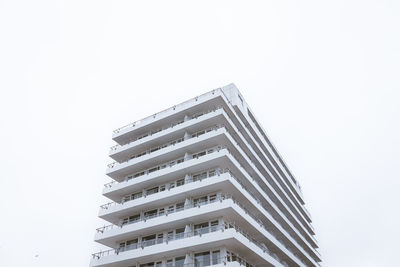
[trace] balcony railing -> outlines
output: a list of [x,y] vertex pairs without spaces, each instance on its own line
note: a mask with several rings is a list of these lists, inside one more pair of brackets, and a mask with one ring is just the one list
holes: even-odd
[[[250,162],[253,167],[253,168],[258,169],[253,161],[245,152],[243,156]],[[112,187],[115,182],[111,182],[106,184],[105,183],[105,187]],[[108,165],[109,168],[113,168],[117,163],[118,162],[115,162]],[[223,110],[225,114],[229,117],[228,113],[226,111],[223,107],[221,107],[217,110]],[[249,143],[244,138],[244,143],[245,141],[246,145],[251,147]],[[302,207],[305,211],[309,216],[309,214],[308,210],[304,207]],[[315,238],[312,236],[310,237],[316,242]],[[234,126],[233,126],[236,130],[237,131],[239,130]],[[225,129],[226,131],[230,133],[226,128]],[[310,224],[311,229],[313,229],[313,228]],[[238,145],[239,147],[239,144]]]
[[[124,126],[117,129],[113,131],[115,135],[117,133],[118,133],[123,130],[128,128],[135,127],[135,126],[140,124],[145,121],[153,118],[153,119],[157,117],[159,115],[168,111],[175,110],[176,110],[177,106],[176,105],[172,107],[159,112],[154,114],[155,115],[149,116],[147,117]],[[183,106],[183,107],[187,106],[185,104],[196,101],[196,103],[199,99],[203,98],[209,94],[211,92],[208,92],[194,98],[181,103],[182,104],[178,104],[178,106]],[[216,90],[220,90],[218,89],[212,91],[212,94],[214,94]]]
[[[148,175],[154,171],[151,171],[155,169],[157,170],[153,172],[156,172],[163,169],[168,167],[172,167],[181,163],[186,162],[185,160],[184,162],[184,157],[180,157],[180,158],[174,160],[167,163],[165,163],[152,167],[140,172],[128,176],[124,181],[123,181],[119,183],[126,182],[127,182],[135,178],[137,178],[144,175]],[[216,152],[218,152],[223,149],[228,149],[225,147],[217,146],[203,151],[197,152],[193,155],[198,155],[188,160],[197,159],[203,156]],[[104,185],[105,188],[112,188],[112,186],[118,183],[114,180],[110,182],[105,184]]]
[[[184,137],[183,137],[176,139],[165,144],[154,147],[142,152],[131,156],[129,160],[132,159],[141,157],[145,155],[150,154],[161,149],[169,147],[179,143],[185,140]],[[204,130],[198,131],[190,135],[189,139],[196,137],[198,137],[204,134],[212,131],[221,128],[221,126],[215,125],[216,126],[209,127]]]
[[[252,218],[265,230],[269,233],[282,245],[287,249],[301,261],[303,259],[298,255],[280,239],[276,233],[269,228],[266,227],[262,220],[254,215],[240,202],[236,200],[233,196],[229,195],[223,195],[217,199],[221,201],[225,199],[231,199],[242,209]],[[220,173],[229,173],[231,177],[235,179],[241,186],[257,203],[263,210],[265,210],[261,202],[248,188],[244,186],[240,179],[233,175],[229,169],[225,169]],[[283,226],[278,220],[275,216],[273,216],[270,212],[266,210],[273,218],[277,224],[281,226],[293,239],[299,246],[303,248],[303,245],[288,231]],[[158,215],[157,214],[136,220],[128,223],[124,225],[135,223],[141,221],[145,221],[153,218],[163,216],[169,214]],[[194,207],[198,207],[215,202],[205,201],[204,202],[200,202],[195,205],[191,204],[185,205],[183,210]],[[109,225],[96,229],[98,233],[103,233],[108,230],[113,228],[116,225]],[[307,251],[305,252],[311,256],[311,254]],[[202,178],[205,179],[209,178],[209,176]],[[112,203],[112,205],[116,205],[118,203]],[[169,213],[170,214],[178,211],[174,211]]]
[[[116,205],[119,203],[111,202],[101,206],[104,209],[106,209],[110,207],[111,206]],[[150,170],[156,168],[160,166],[164,166],[166,164],[163,164],[156,167],[153,167],[143,172],[138,173],[143,175],[146,174],[147,174],[148,170]],[[257,168],[251,160],[247,155],[242,155],[253,165],[255,166],[252,167]],[[112,187],[115,183],[114,181],[104,185],[107,187]],[[127,182],[128,181],[136,176],[135,178],[139,176],[138,175],[138,174],[130,176],[128,176]],[[236,161],[240,162],[236,157],[236,156],[232,154],[229,150],[230,149],[224,148],[227,149],[230,154],[234,157]],[[252,195],[256,200],[259,204],[260,202],[260,200],[253,195]],[[180,159],[174,160],[179,163],[176,164],[178,164],[182,162],[178,162],[183,159],[184,158]],[[274,218],[282,227],[282,224],[274,217]],[[255,179],[254,181],[261,187],[262,187]],[[243,187],[243,184],[237,179],[233,176],[236,180],[240,182]],[[295,239],[296,243],[301,244],[296,240],[298,239]],[[244,168],[240,165],[241,168],[243,169]],[[316,239],[311,236],[313,239],[314,240]],[[248,189],[247,191],[250,193],[250,192]],[[174,163],[172,166],[175,165]],[[291,235],[292,237],[294,236],[292,235]]]
[[[289,234],[295,241],[299,246],[303,247],[303,245],[290,233],[291,232],[286,230],[278,219],[274,216],[273,215],[274,220],[283,228],[289,233]],[[254,163],[246,153],[241,153],[243,157],[245,157],[246,158],[248,162],[250,162],[253,167],[254,168],[258,169],[257,168]],[[260,200],[253,195],[251,194],[256,200],[259,204],[260,202]],[[233,154],[229,152],[238,162],[240,162]],[[115,205],[114,203],[108,203],[110,204],[106,204],[106,206]],[[310,235],[313,240],[315,240],[315,238],[311,235]],[[107,184],[107,186],[112,186],[112,184]],[[318,255],[319,255],[319,252],[315,250]],[[237,179],[233,176],[237,181],[239,179]],[[256,181],[257,184],[261,185]],[[230,132],[227,130],[226,128],[227,132]],[[243,168],[242,166],[239,167]],[[250,193],[248,190],[247,191]]]
[[[137,178],[144,175],[148,175],[154,172],[164,169],[168,167],[172,167],[181,163],[186,162],[183,156],[174,160],[161,164],[157,165],[134,174],[127,176],[125,180],[122,182],[127,182],[132,179]],[[203,151],[197,152],[196,153],[192,155],[192,159],[196,159],[214,152],[218,152],[222,149],[226,149],[225,147],[217,146],[210,148]],[[104,185],[107,188],[111,188],[117,182],[113,181]],[[193,156],[193,155],[198,155],[194,157]]]
[[[216,175],[218,176],[229,171],[228,169],[223,170],[219,168],[215,169],[214,168],[215,173],[211,173],[209,169],[200,173],[206,173],[204,177],[204,175],[200,176],[197,175],[199,174],[194,174],[189,176],[189,179],[184,180],[184,181],[183,185],[198,181],[201,181],[208,178],[213,177]],[[162,191],[159,191],[155,193],[151,194],[143,194],[139,197],[134,197],[136,198],[130,197],[126,197],[122,198],[121,202],[110,202],[106,204],[99,206],[103,209],[107,209],[112,206],[119,205],[123,205],[133,200],[144,198],[151,195],[157,194],[163,192],[165,192],[165,190],[169,191],[179,187],[178,185],[175,187],[166,189]],[[182,178],[174,181],[174,185],[177,181],[179,181],[186,178],[184,177]],[[153,186],[156,187],[160,187],[160,185],[158,186]],[[161,186],[165,185],[166,184],[162,184]]]
[[[107,165],[109,169],[110,168],[114,168],[116,165],[128,162],[133,159],[141,157],[145,155],[148,155],[157,151],[161,149],[163,149],[170,146],[174,146],[175,145],[177,140],[181,140],[183,138],[178,138],[180,139],[175,140],[175,142],[173,141],[161,146],[154,148],[151,149],[139,154],[132,156],[129,160],[122,162],[117,162],[115,161]],[[195,133],[197,135],[193,137],[194,133],[188,140],[194,138],[198,138],[204,134],[212,131],[216,131],[221,128],[225,128],[224,126],[218,125],[205,129],[207,130],[202,130]],[[201,132],[204,132],[201,134],[197,134]],[[183,140],[179,142],[186,141],[186,140]]]
[[110,151],[114,151],[123,146],[125,146],[131,143],[146,137],[151,136],[157,133],[159,133],[166,130],[171,129],[185,122],[194,120],[199,118],[207,114],[220,110],[222,108],[214,108],[216,109],[209,110],[200,114],[198,113],[188,117],[188,120],[184,121],[184,118],[180,120],[178,120],[165,127],[159,128],[155,130],[147,132],[147,133],[140,135],[141,136],[129,140],[129,142],[123,145],[118,145],[120,144],[115,145],[110,148]]
[[192,208],[199,207],[208,204],[213,203],[219,200],[221,201],[227,198],[224,197],[226,196],[222,196],[212,201],[207,200],[207,201],[198,202],[195,204],[192,203],[184,205],[183,208],[176,211],[175,210],[171,211],[165,211],[165,213],[161,214],[156,214],[149,216],[144,217],[144,216],[134,221],[126,223],[120,226],[118,225],[113,224],[101,227],[96,229],[97,233],[103,233],[107,230],[109,230],[115,228],[120,228],[124,227],[133,223],[136,223],[142,221],[147,221],[147,220],[155,218],[164,216],[185,210]]
[[285,264],[284,262],[280,260],[278,256],[269,249],[265,244],[258,241],[245,231],[233,223],[224,223],[224,224],[208,227],[202,228],[201,231],[197,230],[193,230],[183,233],[183,235],[171,237],[166,237],[162,239],[162,242],[156,242],[156,240],[147,240],[143,242],[139,242],[120,248],[107,250],[92,254],[93,259],[99,259],[106,256],[113,255],[117,255],[126,251],[136,250],[140,248],[143,249],[147,247],[164,243],[168,244],[169,242],[197,236],[202,237],[200,236],[205,235],[219,231],[224,231],[230,229],[235,229],[237,233],[239,233],[247,239],[252,243],[259,247],[263,252],[268,254],[279,262]]

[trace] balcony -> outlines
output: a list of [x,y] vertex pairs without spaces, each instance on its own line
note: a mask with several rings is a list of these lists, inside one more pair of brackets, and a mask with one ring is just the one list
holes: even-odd
[[211,131],[183,141],[172,146],[174,147],[168,146],[144,155],[134,158],[122,163],[114,162],[108,165],[107,175],[118,181],[123,180],[126,175],[137,172],[135,177],[146,174],[141,172],[145,168],[149,173],[158,170],[153,164],[156,163],[158,167],[163,168],[176,164],[177,163],[170,163],[169,161],[180,156],[181,156],[179,164],[185,160],[184,155],[191,152],[189,151],[199,151],[205,147],[217,147],[223,144],[226,139],[224,139],[223,135],[226,131],[224,127],[214,127]]
[[[193,125],[194,124],[208,115],[219,113],[223,109],[219,108],[214,109],[203,112],[200,112],[190,116],[183,116],[177,120],[176,120],[168,125],[161,128],[157,128],[156,130],[149,131],[129,140],[129,142],[123,145],[118,144],[111,147],[110,150],[110,155],[112,156],[128,148],[133,146],[135,142],[140,140],[140,144],[147,141],[161,136],[167,132],[170,134],[179,130],[173,131],[177,128],[181,128],[185,129],[187,124]],[[212,116],[207,116],[210,117]]]
[[[241,203],[243,200],[236,200],[233,196],[229,195],[223,195],[218,197],[215,194],[214,197],[204,198],[206,199],[199,198],[198,201],[194,200],[194,202],[184,206],[182,201],[182,207],[173,209],[170,212],[164,209],[156,209],[155,212],[150,213],[146,214],[145,212],[142,216],[131,216],[119,226],[112,225],[103,227],[97,229],[98,233],[102,234],[116,227],[120,229],[124,228],[134,223],[137,223],[142,221],[145,222],[158,218],[182,211],[185,211],[192,208],[199,207],[214,203],[218,201],[222,202],[223,200],[232,199],[236,205],[237,205],[248,215],[255,220],[253,224],[261,226],[262,228],[272,236],[276,243],[280,243],[283,247],[289,250],[293,255],[297,255],[293,251],[293,249],[288,247],[279,236],[281,233],[285,233],[282,226],[281,230],[278,230],[278,232],[273,231],[270,227],[265,226],[263,222],[259,218],[250,211]],[[252,197],[255,201],[253,201],[253,205],[258,205],[258,211],[264,213],[269,213],[261,205],[260,201],[244,187],[240,181],[236,178],[230,174],[229,170],[225,170],[224,173],[228,173],[230,177],[233,177],[241,186],[236,187],[236,191],[240,188],[246,190],[244,191],[251,195],[244,198],[244,199]],[[310,252],[308,247],[308,253],[301,248],[305,245],[299,243],[299,241],[290,234],[293,239],[289,239],[289,243],[294,241],[297,246],[300,246],[296,250],[300,249],[301,254],[307,253],[309,255]],[[211,179],[208,177],[204,177],[204,180]],[[228,189],[229,192],[233,192],[232,189]],[[153,225],[150,223],[146,223],[146,225]],[[316,256],[310,255],[312,259]],[[277,220],[274,223],[280,224]],[[299,256],[295,256],[301,259],[303,258]],[[202,190],[200,186],[198,190]],[[102,238],[99,235],[98,238]],[[279,235],[277,234],[279,231]],[[173,205],[176,206],[177,204]]]
[[[309,217],[309,214],[305,207],[297,207],[295,203],[293,203],[291,199],[287,193],[280,186],[276,180],[269,183],[276,184],[283,195],[283,200],[285,197],[290,201],[285,203],[289,204],[287,205],[294,207],[301,216],[299,218],[311,234],[315,234],[314,233],[313,227],[307,222],[311,219],[307,218],[307,219],[301,217],[305,214]],[[225,130],[228,132],[233,132],[238,133],[240,138],[241,135],[239,131],[230,119],[225,109],[222,107],[214,112],[218,113],[222,113],[224,116],[223,122],[226,126]],[[252,146],[241,136],[241,140],[245,145],[244,147],[251,153],[254,155],[258,155],[252,150]],[[258,170],[261,166],[256,165],[245,152],[242,151],[240,152],[243,156],[248,158],[252,165],[252,167]],[[239,144],[235,146],[240,150],[241,150]],[[260,159],[258,159],[258,162],[264,162]],[[266,166],[263,167],[265,171],[267,170]],[[263,176],[267,175],[264,171]],[[271,174],[269,175],[272,177],[274,176]],[[236,141],[233,142],[236,144]]]
[[[216,236],[215,233],[220,232],[227,236],[224,239],[238,236],[236,240],[242,240],[249,248],[256,247],[259,248],[255,251],[261,259],[275,266],[287,266],[287,263],[279,259],[279,257],[268,248],[265,244],[258,241],[242,229],[238,227],[233,223],[224,223],[224,224],[212,227],[201,229],[201,232],[197,231],[189,231],[178,237],[166,238],[158,242],[154,240],[136,243],[128,248],[124,247],[123,249],[117,248],[92,254],[93,259],[91,266],[98,266],[94,263],[104,258],[112,257],[117,261],[118,256],[131,251],[137,250],[144,251],[146,247],[155,246],[169,246],[175,243],[176,241],[184,239],[191,239],[195,238],[200,241],[194,242],[197,244],[201,244],[200,239],[207,238],[207,241],[213,241],[209,239]],[[181,242],[180,245],[191,244],[188,242]],[[158,251],[154,249],[151,251]],[[254,248],[253,249],[254,254]]]
[[[289,235],[294,239],[296,243],[302,247],[306,244],[305,250],[309,250],[312,249],[307,247],[308,243],[303,240],[299,241],[298,242],[298,237],[295,237],[293,233],[289,231],[286,230],[286,226],[283,226],[281,222],[276,217],[276,216],[271,214],[273,218],[276,222],[278,224],[281,226],[284,232],[288,232]],[[245,191],[249,193],[250,193],[252,198],[258,203],[260,203],[260,200],[251,193],[250,192],[250,190],[246,189]],[[240,166],[241,171],[242,173],[246,173],[246,171],[242,168],[238,162],[237,161],[234,165],[230,165],[232,167],[231,168]],[[110,206],[117,205],[123,205],[125,204],[121,204],[113,203],[114,204],[109,204],[103,207],[107,210]],[[245,187],[240,180],[235,177],[237,176],[231,176],[234,178],[241,184],[244,189]],[[250,176],[246,180],[255,182]],[[264,192],[260,188],[256,190],[260,191],[258,192]],[[225,149],[223,150],[229,153],[229,150]],[[296,235],[300,236],[300,235],[297,231],[296,233],[295,231]],[[226,161],[225,166],[229,164]],[[292,226],[289,226],[294,229],[296,229]],[[263,205],[270,205],[267,203]],[[315,249],[314,252],[318,253]],[[280,214],[281,217],[284,214]],[[107,229],[110,227],[106,227]],[[189,183],[192,182],[191,180]],[[275,209],[277,209],[276,206]]]

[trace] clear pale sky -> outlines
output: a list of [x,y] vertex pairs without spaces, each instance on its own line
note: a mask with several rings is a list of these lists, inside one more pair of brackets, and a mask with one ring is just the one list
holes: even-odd
[[101,194],[103,184],[111,180],[105,174],[109,147],[114,144],[111,139],[112,130],[213,89],[231,83],[235,83],[302,186],[307,206],[312,215],[323,258],[323,266],[398,266],[400,223],[399,207],[400,95],[400,1],[381,0],[293,1],[63,1],[0,1],[0,139],[3,152],[0,156],[1,178],[0,211],[0,267],[56,267],[88,266],[91,254],[101,248],[93,242],[94,230],[104,224],[97,216],[99,205],[108,202]]

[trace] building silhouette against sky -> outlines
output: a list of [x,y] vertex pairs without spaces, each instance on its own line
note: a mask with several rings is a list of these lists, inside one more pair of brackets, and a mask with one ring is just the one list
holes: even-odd
[[114,131],[113,139],[117,144],[110,149],[110,157],[116,161],[108,166],[107,173],[113,180],[104,186],[103,195],[113,201],[100,207],[99,216],[110,224],[96,230],[95,241],[112,248],[94,254],[89,266],[152,267],[254,266],[319,266],[321,260],[310,215],[305,206],[300,186],[263,130],[235,85],[231,84],[199,96]]

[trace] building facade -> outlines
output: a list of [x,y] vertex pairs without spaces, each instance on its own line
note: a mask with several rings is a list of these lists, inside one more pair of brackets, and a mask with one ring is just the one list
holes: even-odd
[[112,249],[93,254],[90,266],[119,267],[157,267],[254,266],[319,266],[321,260],[310,215],[305,207],[300,185],[291,173],[257,121],[235,85],[231,84],[197,97],[114,131],[112,139],[118,144],[111,148],[110,156],[115,162],[108,165],[107,173],[113,180],[104,186],[103,195],[113,201],[100,207],[99,216],[110,224],[97,229],[94,240]]

